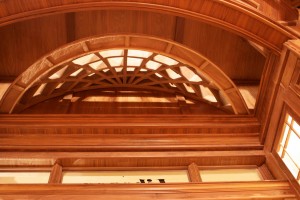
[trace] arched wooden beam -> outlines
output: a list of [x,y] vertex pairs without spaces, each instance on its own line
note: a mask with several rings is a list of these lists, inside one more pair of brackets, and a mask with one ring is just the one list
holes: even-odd
[[0,26],[31,18],[35,18],[44,15],[48,15],[58,13],[62,13],[89,10],[104,9],[119,9],[148,10],[158,12],[169,13],[185,17],[193,18],[207,23],[215,25],[238,34],[278,53],[281,51],[284,42],[297,37],[286,29],[257,11],[250,9],[232,1],[202,0],[184,0],[180,1],[162,0],[121,0],[117,1],[111,0],[80,0],[74,1],[52,0],[37,1],[35,0],[10,0],[0,2]]
[[137,35],[113,35],[111,36],[105,36],[95,37],[77,41],[73,43],[66,45],[43,57],[31,66],[14,81],[2,99],[0,106],[0,112],[5,113],[12,113],[22,97],[28,89],[41,79],[41,78],[51,70],[65,63],[92,52],[97,52],[101,50],[112,49],[139,49],[159,53],[175,59],[195,69],[199,73],[215,85],[227,98],[230,102],[235,113],[236,114],[249,114],[249,111],[239,91],[232,81],[227,77],[223,71],[203,56],[194,51],[174,42],[152,37]]

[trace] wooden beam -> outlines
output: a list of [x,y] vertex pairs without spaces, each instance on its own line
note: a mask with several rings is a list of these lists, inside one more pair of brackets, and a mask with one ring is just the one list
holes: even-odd
[[9,166],[13,167],[24,166],[24,162],[28,166],[32,165],[35,166],[46,166],[53,165],[57,159],[63,167],[146,167],[187,166],[194,163],[200,166],[229,165],[252,165],[261,166],[265,161],[265,156],[263,150],[250,150],[248,151],[166,151],[156,152],[152,151],[118,152],[80,152],[76,151],[70,152],[13,152],[4,152],[2,158],[0,158],[0,166],[5,167]]
[[154,134],[70,134],[50,134],[32,134],[28,133],[26,136],[13,134],[1,134],[0,147],[1,151],[67,151],[121,151],[136,150],[147,151],[151,150],[155,151],[162,150],[176,150],[180,151],[189,150],[204,150],[208,151],[215,150],[260,150],[264,147],[259,143],[258,134],[242,134],[238,135],[232,134]]
[[11,199],[15,198],[30,199],[61,199],[59,198],[67,199],[71,198],[76,200],[83,199],[91,200],[100,199],[116,199],[124,200],[129,198],[133,200],[144,199],[148,200],[159,199],[177,199],[210,200],[214,199],[221,200],[236,200],[240,199],[247,200],[255,199],[260,200],[270,200],[295,199],[295,196],[289,187],[288,183],[284,181],[272,181],[268,182],[253,182],[221,183],[207,183],[167,184],[89,184],[43,185],[0,185],[0,196]]
[[0,115],[0,134],[55,134],[59,133],[64,134],[82,134],[83,132],[86,134],[165,134],[199,134],[203,133],[216,134],[232,134],[241,135],[249,133],[255,134],[259,133],[260,125],[255,117],[247,116],[242,117],[234,116],[202,115],[143,115],[139,116],[133,115],[81,115],[67,114],[56,116],[58,115],[34,115]]

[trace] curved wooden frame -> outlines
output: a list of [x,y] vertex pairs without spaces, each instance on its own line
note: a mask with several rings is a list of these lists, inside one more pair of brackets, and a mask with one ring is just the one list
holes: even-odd
[[145,0],[128,0],[124,1],[102,0],[80,0],[76,1],[48,0],[38,2],[34,0],[11,0],[9,1],[0,2],[0,10],[2,15],[0,15],[0,26],[1,26],[20,21],[26,19],[39,17],[42,15],[48,15],[56,13],[62,13],[87,10],[106,9],[119,9],[148,10],[158,12],[169,13],[191,18],[215,25],[227,30],[231,31],[256,42],[265,47],[269,48],[278,54],[282,49],[283,43],[290,39],[297,38],[294,34],[257,11],[253,10],[231,1],[204,0],[198,1],[197,0],[191,1]]
[[98,52],[102,50],[115,49],[138,49],[153,52],[170,57],[195,69],[197,73],[211,82],[217,89],[223,93],[230,103],[235,114],[249,114],[249,111],[239,91],[233,82],[227,77],[223,71],[203,56],[198,53],[179,44],[162,39],[147,36],[135,35],[112,35],[110,36],[105,36],[95,37],[77,41],[62,47],[43,57],[31,66],[15,80],[5,94],[0,105],[0,112],[5,113],[12,113],[17,106],[21,106],[20,101],[26,91],[34,85],[42,80],[44,76],[52,70],[75,59],[91,53],[92,52]]

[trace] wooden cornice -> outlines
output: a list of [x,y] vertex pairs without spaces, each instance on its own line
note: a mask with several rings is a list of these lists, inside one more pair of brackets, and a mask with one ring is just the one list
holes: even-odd
[[260,150],[264,147],[259,142],[259,133],[260,125],[256,119],[250,116],[238,117],[231,116],[179,115],[90,115],[76,115],[69,114],[65,115],[0,115],[0,150],[4,152],[15,151],[44,151],[84,151],[88,152],[99,151],[163,151],[167,150],[182,151],[212,151],[235,150]]
[[2,115],[0,117],[0,133],[3,134],[72,134],[153,134],[193,134],[198,133],[225,134],[241,134],[250,133],[257,134],[260,129],[260,125],[256,118],[249,116],[229,116],[207,115],[124,115],[76,115],[72,114],[60,115],[40,115],[36,114],[30,115]]
[[82,0],[74,2],[68,2],[61,0],[56,1],[52,0],[47,0],[42,2],[38,2],[33,0],[11,0],[7,1],[1,2],[0,7],[0,26],[1,26],[27,19],[39,17],[43,15],[48,15],[58,13],[63,13],[87,10],[104,9],[127,9],[150,10],[156,12],[172,13],[179,16],[192,18],[215,25],[227,30],[234,32],[278,53],[282,50],[283,43],[290,39],[296,38],[297,37],[282,26],[266,17],[262,14],[250,8],[245,7],[231,1],[216,1],[212,0],[190,1],[179,1],[181,2],[162,0],[158,1],[154,0],[132,0],[124,1],[90,0],[89,2]]

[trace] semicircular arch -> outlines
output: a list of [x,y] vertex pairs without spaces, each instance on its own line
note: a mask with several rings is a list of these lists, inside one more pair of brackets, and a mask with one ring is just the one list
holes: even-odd
[[222,70],[206,58],[198,53],[186,47],[174,42],[163,39],[141,35],[110,35],[89,38],[77,41],[64,46],[41,58],[17,78],[4,95],[0,105],[0,112],[5,113],[12,113],[33,105],[45,100],[58,96],[63,95],[71,91],[78,91],[102,88],[120,88],[124,87],[141,88],[179,94],[195,100],[203,101],[222,109],[231,108],[235,114],[249,114],[249,111],[239,91],[235,85],[225,74]]

